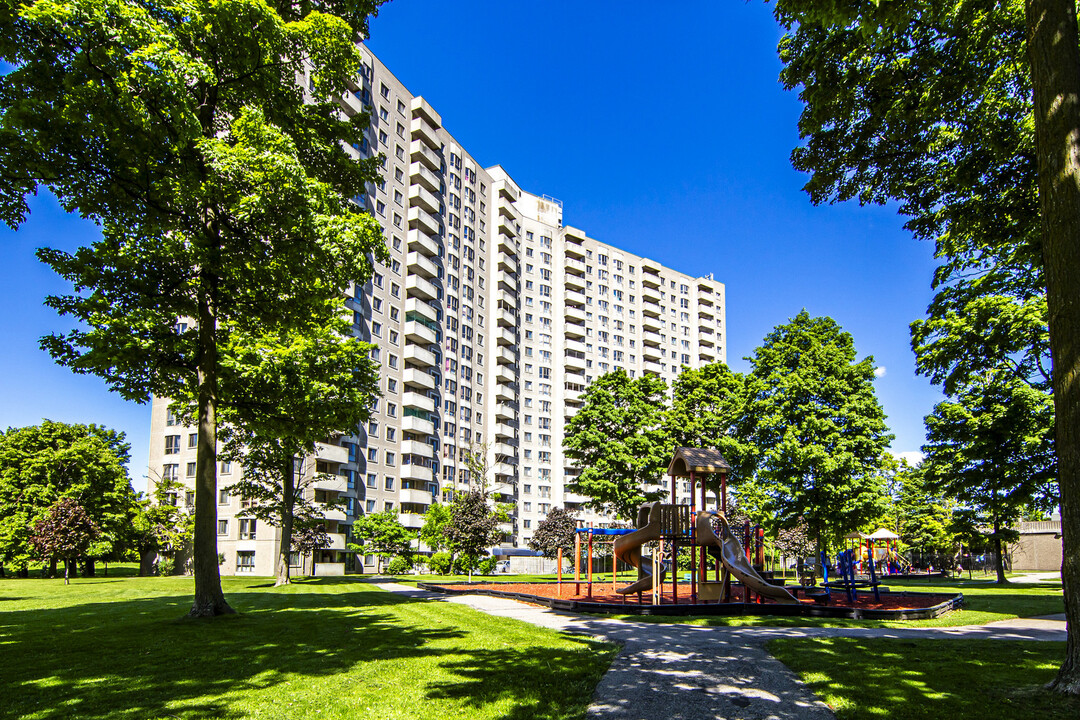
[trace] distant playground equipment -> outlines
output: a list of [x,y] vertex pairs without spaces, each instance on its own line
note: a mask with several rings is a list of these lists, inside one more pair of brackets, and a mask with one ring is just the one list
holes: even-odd
[[910,562],[899,553],[897,546],[900,536],[885,528],[879,528],[872,533],[866,534],[859,532],[850,533],[845,536],[855,556],[856,571],[867,572],[867,564],[872,560],[878,575],[894,575],[907,573],[910,569]]
[[[798,604],[798,599],[781,586],[770,583],[751,564],[751,542],[749,525],[744,528],[744,546],[733,533],[726,518],[726,480],[730,467],[718,451],[709,449],[678,448],[667,472],[672,477],[672,502],[668,504],[655,502],[640,506],[636,529],[578,528],[575,545],[575,583],[578,594],[582,580],[581,562],[583,536],[586,553],[585,581],[589,599],[593,596],[593,546],[595,542],[611,542],[613,547],[612,591],[622,596],[635,595],[642,601],[642,593],[650,592],[653,605],[663,602],[665,579],[671,574],[671,597],[674,604],[679,604],[678,572],[672,572],[672,563],[678,556],[680,548],[693,548],[696,570],[690,573],[690,602],[730,602],[732,597],[731,582],[732,576],[743,585],[743,602],[749,602],[753,592],[760,603],[765,597],[779,603]],[[720,474],[720,510],[705,510],[707,500],[705,482],[700,483],[701,511],[695,509],[693,493],[698,489],[698,474]],[[679,477],[690,477],[691,505],[675,503],[676,481]],[[617,565],[620,561],[638,569],[637,580],[619,588]],[[763,565],[763,531],[756,527],[754,535],[758,559]],[[714,557],[716,577],[710,581],[708,577],[706,555]],[[641,547],[650,542],[658,543],[653,558],[644,555]],[[716,522],[719,534],[713,529]]]
[[[731,527],[727,514],[727,477],[731,467],[716,449],[678,448],[668,470],[671,480],[671,503],[648,503],[640,507],[635,529],[580,527],[575,534],[573,582],[563,582],[562,550],[557,551],[557,582],[457,583],[451,584],[419,583],[420,588],[454,594],[484,594],[545,604],[553,609],[584,612],[678,615],[762,614],[899,620],[933,618],[962,605],[963,595],[953,593],[891,592],[881,586],[877,544],[868,536],[856,536],[854,545],[838,559],[838,575],[829,578],[828,558],[822,557],[823,584],[817,586],[814,566],[799,567],[800,585],[784,586],[784,580],[770,582],[772,575],[765,571],[764,533],[761,527]],[[594,551],[610,545],[611,581],[594,582]],[[719,475],[718,508],[707,508],[706,477]],[[680,548],[690,552],[692,570],[681,579],[677,566]],[[677,504],[678,478],[689,478],[690,503]],[[882,563],[890,562],[890,538],[886,538]],[[632,581],[620,583],[628,567],[637,572]],[[861,562],[870,573],[868,580],[860,575]],[[708,568],[708,557],[714,558],[713,568]]]

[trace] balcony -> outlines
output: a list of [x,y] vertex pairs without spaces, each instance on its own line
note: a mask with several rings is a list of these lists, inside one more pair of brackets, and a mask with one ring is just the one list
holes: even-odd
[[438,269],[434,263],[426,256],[418,252],[414,251],[406,254],[407,272],[419,275],[426,278],[438,277]]
[[584,353],[577,353],[576,351],[565,351],[564,366],[568,368],[584,369],[586,365],[585,357]]
[[511,440],[515,439],[515,431],[513,427],[503,422],[500,422],[495,425],[496,438],[503,438]]
[[698,317],[703,320],[707,320],[710,321],[715,319],[715,315],[711,309],[704,306],[699,305],[698,312]]
[[427,506],[433,502],[433,496],[429,491],[410,488],[400,488],[398,498],[400,503],[405,504],[411,504]]
[[492,468],[494,473],[496,476],[513,477],[516,469],[513,465],[506,463],[495,463]]
[[436,342],[436,333],[429,327],[425,324],[415,321],[407,321],[404,326],[404,330],[406,339],[414,343],[422,345],[428,345]]
[[513,420],[515,416],[515,411],[512,405],[501,402],[496,404],[495,416],[500,420]]
[[410,151],[411,161],[424,163],[430,169],[436,172],[440,172],[442,165],[442,159],[439,153],[432,149],[427,143],[417,139],[410,142]]
[[438,219],[422,208],[414,206],[409,208],[408,213],[408,217],[410,229],[419,230],[430,236],[437,236],[441,234],[441,225]]
[[568,320],[568,321],[564,326],[564,333],[567,338],[585,338],[585,329],[583,321],[579,323],[573,322]]
[[[431,468],[418,464],[403,464],[400,469],[400,477],[404,480],[416,481],[428,483],[433,482],[433,474]],[[425,492],[426,498],[423,502],[425,504],[430,504],[432,496],[430,492]]]
[[644,330],[658,331],[664,328],[664,324],[659,318],[646,315],[642,317],[642,326]]
[[586,297],[584,293],[570,288],[566,288],[565,293],[565,298],[567,303],[573,303],[581,305],[584,305],[586,301]]
[[502,270],[515,275],[518,273],[519,268],[518,264],[512,257],[505,254],[499,254],[498,267]]
[[432,375],[416,368],[408,368],[404,371],[403,380],[407,387],[414,387],[423,390],[431,390],[435,389],[435,381]]
[[439,139],[436,129],[422,117],[414,117],[410,123],[410,132],[413,139],[420,139],[427,143],[433,150],[437,151],[441,150],[442,144]]
[[410,186],[409,192],[409,205],[421,207],[434,214],[438,214],[441,209],[441,204],[434,194],[418,184]]
[[406,440],[401,443],[400,451],[402,455],[414,455],[429,458],[433,457],[434,451],[432,447],[429,443],[412,440]]
[[578,276],[566,273],[564,283],[566,288],[570,289],[571,288],[579,290],[584,290],[586,286],[584,276]]
[[404,406],[410,408],[425,411],[430,413],[435,411],[435,403],[433,399],[427,396],[414,392],[408,391],[403,394],[402,401]]
[[643,339],[646,344],[660,345],[663,341],[663,338],[659,333],[649,329],[643,329]]
[[312,485],[315,489],[330,492],[341,493],[347,491],[347,479],[343,476],[335,474],[317,474],[314,479]]
[[416,365],[423,367],[436,367],[436,356],[430,351],[420,345],[410,344],[406,344],[405,351],[405,359]]
[[565,316],[568,321],[574,321],[580,323],[585,323],[585,311],[579,308],[572,306],[566,306],[565,311]]
[[423,318],[432,323],[437,323],[438,319],[438,309],[427,302],[427,301],[416,298],[408,298],[405,303],[406,317],[413,316],[418,316]]
[[495,354],[498,363],[504,365],[513,365],[518,361],[515,353],[506,347],[503,346],[498,348]]
[[659,303],[663,298],[663,294],[661,291],[644,286],[642,289],[642,296],[644,300]]
[[510,445],[503,443],[496,443],[493,448],[496,457],[507,458],[516,458],[516,448]]
[[660,360],[665,356],[662,350],[656,347],[646,345],[642,347],[642,356],[647,360],[651,359],[654,360]]
[[715,362],[717,358],[713,350],[710,348],[701,347],[699,350],[699,360],[704,362],[709,363]]
[[350,117],[363,113],[363,105],[359,99],[350,91],[347,88],[343,94],[335,99],[338,105]]
[[497,238],[498,242],[498,250],[504,253],[517,256],[518,252],[518,242],[511,236],[504,233],[499,233]]
[[516,237],[518,235],[517,224],[513,219],[509,218],[504,215],[499,215],[497,223],[497,228],[499,233],[512,238]]
[[[405,527],[411,529],[418,530],[422,528],[424,524],[424,517],[422,514],[412,513],[399,513],[398,516],[399,522]],[[428,494],[428,504],[430,504],[431,498],[430,494]]]
[[419,162],[413,162],[410,166],[410,180],[411,184],[417,184],[421,185],[433,193],[437,193],[441,191],[442,187],[440,177],[425,165]]
[[518,191],[509,181],[501,180],[494,183],[495,188],[501,198],[503,198],[511,202],[516,202],[518,198]]
[[505,328],[499,328],[496,333],[496,340],[499,345],[507,345],[511,346],[516,345],[517,342],[515,333],[512,330]]
[[586,346],[584,342],[572,339],[566,339],[564,342],[564,348],[567,350],[583,353],[586,351]]
[[497,321],[499,326],[508,327],[516,327],[517,323],[514,313],[504,309],[497,310]]
[[586,386],[575,383],[566,383],[564,387],[564,399],[568,401],[576,401],[580,399]]
[[505,384],[499,384],[496,388],[496,396],[497,400],[508,402],[512,402],[516,401],[516,395],[512,388]]
[[699,337],[698,342],[700,346],[705,347],[710,347],[714,346],[714,342],[713,338],[704,335]]
[[[409,251],[417,251],[429,257],[437,257],[439,254],[439,244],[435,239],[424,233],[418,230],[409,230],[407,237],[408,247]],[[433,235],[439,235],[436,231]]]
[[406,289],[408,297],[418,297],[427,300],[433,300],[437,298],[438,293],[434,285],[423,278],[416,275],[409,275],[406,279]]
[[515,275],[504,271],[500,271],[495,275],[500,289],[516,293],[517,289],[517,280]]
[[410,109],[412,117],[422,117],[436,127],[441,127],[441,117],[423,97],[417,96],[410,101]]
[[660,363],[653,361],[646,360],[643,364],[644,370],[646,372],[658,375],[661,373],[661,367]]
[[348,449],[339,445],[317,442],[316,445],[316,459],[334,463],[347,463],[349,459]]
[[651,315],[658,318],[662,312],[662,308],[656,303],[647,300],[643,302],[642,310],[645,315]]
[[420,435],[430,435],[434,433],[434,426],[433,422],[413,415],[407,415],[402,418],[401,427],[402,431],[414,433]]
[[584,276],[586,270],[586,265],[584,261],[573,257],[567,256],[564,262],[564,267],[567,273]]

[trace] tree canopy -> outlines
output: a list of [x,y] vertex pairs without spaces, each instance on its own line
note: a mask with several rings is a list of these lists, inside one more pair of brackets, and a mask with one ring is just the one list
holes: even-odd
[[417,537],[416,532],[405,528],[400,521],[396,510],[386,510],[379,513],[371,513],[356,519],[353,524],[353,536],[363,541],[365,549],[382,558],[388,558],[407,554],[412,551],[412,543]]
[[813,538],[824,544],[879,514],[885,502],[880,474],[892,436],[887,432],[882,408],[873,389],[874,363],[872,356],[857,361],[853,338],[830,318],[813,318],[804,310],[789,322],[774,329],[750,358],[752,377],[758,382],[749,405],[753,421],[753,440],[760,449],[756,480],[768,498],[767,504],[785,527],[804,517]]
[[23,570],[34,555],[29,543],[31,527],[59,500],[68,499],[79,505],[100,530],[102,539],[110,546],[124,546],[130,539],[130,521],[136,510],[136,499],[125,465],[129,460],[130,446],[122,433],[97,425],[69,424],[46,420],[37,426],[9,429],[0,435],[0,562]]
[[69,574],[71,566],[80,558],[87,554],[92,544],[100,534],[100,529],[78,503],[70,498],[61,498],[48,509],[44,516],[34,522],[30,543],[36,555],[44,559],[65,559],[65,584],[69,584]]
[[457,493],[451,507],[451,516],[444,532],[449,548],[468,564],[470,577],[472,570],[493,545],[499,541],[501,534],[498,528],[498,520],[484,493],[477,488],[466,492]]
[[237,361],[232,334],[266,335],[331,321],[338,309],[328,301],[371,274],[373,260],[386,258],[378,223],[353,202],[376,177],[376,159],[356,160],[344,147],[361,144],[365,116],[346,117],[337,102],[361,67],[354,40],[366,33],[366,18],[378,5],[368,0],[268,4],[244,0],[132,3],[121,0],[36,0],[0,18],[0,57],[15,67],[0,82],[0,218],[15,228],[27,214],[26,194],[47,186],[65,208],[100,223],[102,239],[71,254],[47,249],[38,255],[76,288],[74,294],[48,298],[48,305],[80,322],[77,329],[42,340],[56,360],[77,372],[97,374],[125,398],[143,402],[151,395],[196,398],[198,409],[193,616],[232,612],[221,593],[216,550],[216,459],[218,410],[232,399],[222,395],[221,375]]
[[570,491],[591,497],[585,505],[626,520],[635,520],[640,504],[661,498],[663,491],[645,491],[644,484],[657,482],[667,467],[674,447],[664,421],[666,383],[651,374],[632,379],[620,368],[596,378],[583,393],[583,406],[565,426],[564,452],[582,471],[567,487]]
[[529,549],[542,553],[545,558],[556,559],[560,548],[563,552],[563,556],[568,559],[573,556],[577,523],[575,516],[570,512],[562,508],[552,508],[544,519],[539,522],[529,542]]

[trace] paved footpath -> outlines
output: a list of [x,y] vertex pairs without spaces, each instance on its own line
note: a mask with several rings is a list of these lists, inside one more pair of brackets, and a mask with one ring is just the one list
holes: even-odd
[[1065,640],[1064,616],[1010,620],[979,626],[918,629],[734,627],[703,627],[673,624],[631,622],[570,614],[507,599],[478,595],[442,595],[399,584],[385,583],[380,588],[405,596],[464,604],[492,615],[516,619],[560,631],[577,633],[619,643],[623,648],[596,688],[587,716],[599,720],[824,720],[835,716],[789,669],[765,651],[764,643],[773,638],[848,637],[925,638],[961,637],[994,639]]

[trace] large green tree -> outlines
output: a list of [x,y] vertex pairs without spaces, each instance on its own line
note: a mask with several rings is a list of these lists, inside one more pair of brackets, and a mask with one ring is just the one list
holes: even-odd
[[353,536],[363,541],[364,548],[381,558],[386,559],[396,556],[406,555],[412,552],[412,544],[418,533],[403,526],[395,510],[386,510],[380,513],[371,513],[357,519],[353,525]]
[[829,317],[813,318],[804,310],[789,322],[774,329],[750,358],[752,377],[758,382],[748,408],[753,421],[753,438],[760,451],[755,481],[768,497],[768,506],[782,526],[790,526],[803,517],[813,538],[823,547],[880,514],[884,504],[882,469],[886,462],[886,449],[892,438],[886,428],[883,411],[874,391],[874,358],[857,359],[853,338]]
[[1000,371],[1011,366],[1029,382],[1046,377],[1054,395],[1064,551],[1063,576],[1069,630],[1067,656],[1054,687],[1080,695],[1080,383],[1080,252],[1075,241],[1080,229],[1080,70],[1075,0],[965,0],[951,4],[922,0],[899,2],[777,0],[776,15],[788,31],[779,49],[785,66],[781,79],[807,103],[799,125],[805,143],[793,153],[794,166],[812,174],[806,188],[815,202],[856,199],[862,202],[898,201],[915,236],[935,240],[941,265],[934,281],[938,290],[927,321],[912,328],[920,370],[945,383],[950,393],[985,370]]
[[939,403],[927,420],[928,437],[923,449],[926,456],[922,468],[928,482],[938,490],[954,497],[962,504],[978,513],[990,531],[988,537],[995,551],[998,583],[1006,583],[1003,553],[1006,543],[1018,539],[1013,526],[1030,507],[1051,508],[1055,501],[1054,482],[1057,472],[1054,450],[1053,402],[1043,393],[1009,377],[988,376],[982,384],[969,386],[956,400]]
[[336,311],[326,323],[309,324],[298,331],[253,336],[238,331],[229,337],[228,364],[223,368],[221,387],[229,401],[223,408],[226,455],[243,466],[242,479],[229,488],[251,501],[244,513],[280,528],[275,585],[289,584],[293,521],[312,521],[323,511],[314,501],[314,484],[317,476],[310,472],[297,473],[297,459],[314,458],[317,441],[326,441],[335,433],[352,429],[368,419],[374,398],[378,395],[378,367],[370,358],[371,346],[351,336],[342,298],[336,297],[327,301]]
[[583,407],[567,424],[563,443],[565,453],[582,472],[568,487],[569,491],[591,497],[585,505],[628,521],[636,519],[640,504],[662,498],[663,490],[646,491],[644,485],[660,482],[671,458],[674,445],[664,423],[667,387],[662,379],[646,374],[632,380],[621,367],[594,380],[583,394]]
[[330,320],[336,310],[326,301],[370,274],[373,254],[385,253],[378,224],[353,203],[376,177],[374,161],[356,161],[344,148],[361,143],[365,117],[346,118],[336,102],[361,68],[355,40],[366,32],[366,16],[375,10],[377,0],[331,0],[317,4],[247,0],[152,0],[36,0],[0,12],[0,57],[15,67],[0,82],[0,218],[16,227],[26,214],[25,195],[44,185],[68,208],[100,223],[102,239],[72,254],[44,249],[40,257],[75,286],[75,294],[48,299],[49,305],[81,322],[78,329],[43,340],[55,359],[77,372],[97,374],[125,398],[143,402],[151,395],[197,398],[198,445],[195,494],[194,617],[231,612],[221,590],[216,549],[216,453],[219,408],[230,403],[220,383],[231,332],[265,335]]
[[32,526],[60,499],[69,499],[78,504],[112,544],[121,546],[129,534],[130,520],[136,510],[136,499],[125,465],[129,459],[130,446],[122,433],[98,425],[68,424],[46,420],[37,426],[9,429],[0,435],[0,562],[22,572],[34,555],[29,542]]
[[730,370],[726,364],[717,362],[696,369],[684,367],[672,386],[671,406],[666,415],[666,425],[676,447],[717,448],[732,467],[734,480],[749,479],[758,454],[749,432],[749,418],[748,405],[755,379]]

